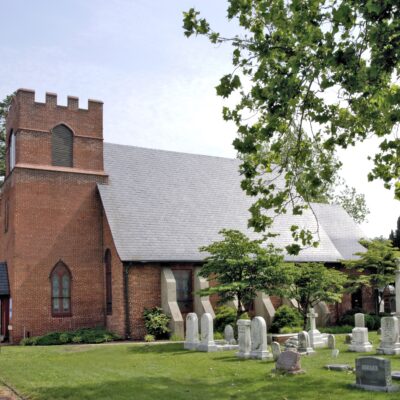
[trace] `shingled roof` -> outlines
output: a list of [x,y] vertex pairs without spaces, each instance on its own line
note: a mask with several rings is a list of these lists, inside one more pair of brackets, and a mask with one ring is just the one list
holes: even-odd
[[0,263],[0,296],[7,296],[10,294],[9,291],[9,285],[7,268],[7,264],[5,263]]
[[[206,254],[198,252],[199,247],[221,239],[218,233],[222,228],[237,229],[254,238],[259,237],[247,227],[249,216],[248,210],[254,199],[245,195],[240,186],[241,177],[238,172],[239,160],[233,159],[142,148],[104,143],[105,170],[109,175],[109,184],[98,186],[104,209],[118,253],[122,261],[202,261]],[[343,259],[352,258],[354,253],[365,250],[357,241],[364,235],[348,214],[339,205],[315,204],[313,210],[317,217],[317,221],[310,210],[296,217],[288,213],[275,219],[272,231],[280,234],[274,241],[281,248],[292,242],[289,227],[293,224],[319,231],[320,247],[303,250],[297,257],[285,256],[287,260],[302,262],[308,261],[337,262]]]

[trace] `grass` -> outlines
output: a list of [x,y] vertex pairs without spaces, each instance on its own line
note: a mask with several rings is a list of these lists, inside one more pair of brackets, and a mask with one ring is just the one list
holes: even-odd
[[[353,367],[355,358],[362,355],[347,352],[344,343],[344,335],[337,335],[337,342],[340,353],[338,359],[333,360],[328,349],[318,350],[317,355],[301,357],[302,366],[306,371],[305,375],[289,376],[274,375],[270,372],[274,367],[274,361],[238,360],[233,352],[205,353],[184,351],[181,343],[147,345],[127,344],[105,345],[75,345],[40,347],[2,347],[0,355],[0,380],[12,386],[25,397],[32,399],[54,400],[63,399],[75,400],[108,399],[179,399],[192,400],[227,399],[310,400],[395,399],[399,399],[399,394],[375,393],[359,391],[348,386],[356,380],[353,373],[328,371],[322,368],[328,363],[348,363]],[[400,356],[391,356],[393,370],[400,370]],[[375,333],[369,335],[376,349],[379,339]]]

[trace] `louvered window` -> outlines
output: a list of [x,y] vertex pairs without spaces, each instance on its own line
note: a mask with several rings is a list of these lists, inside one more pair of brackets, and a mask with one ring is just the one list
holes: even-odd
[[57,125],[52,131],[52,165],[54,166],[73,167],[73,133],[67,126],[63,125]]
[[16,161],[16,146],[15,133],[11,130],[10,140],[9,145],[9,171],[10,173],[13,169],[15,165]]

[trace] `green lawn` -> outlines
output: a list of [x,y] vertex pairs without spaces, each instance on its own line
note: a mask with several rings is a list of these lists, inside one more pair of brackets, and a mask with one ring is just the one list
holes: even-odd
[[[201,400],[216,399],[308,400],[395,399],[399,399],[399,394],[371,393],[349,388],[349,384],[356,380],[353,373],[326,371],[322,367],[329,362],[350,363],[353,367],[356,354],[346,352],[346,347],[343,343],[343,335],[337,335],[337,341],[341,352],[337,360],[332,360],[328,349],[319,350],[316,355],[302,357],[302,366],[307,374],[294,376],[276,376],[270,373],[275,363],[248,360],[242,361],[235,357],[234,352],[202,353],[184,351],[181,344],[140,345],[134,344],[106,345],[73,345],[46,347],[3,347],[0,356],[0,379],[13,387],[23,395],[31,399],[74,399],[78,400],[93,399],[197,399]],[[392,356],[392,370],[400,370],[400,356]],[[369,334],[376,347],[378,340],[376,334]]]

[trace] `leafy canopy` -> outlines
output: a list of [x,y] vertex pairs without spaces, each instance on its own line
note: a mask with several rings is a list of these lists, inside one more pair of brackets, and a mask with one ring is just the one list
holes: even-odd
[[6,161],[6,119],[11,103],[14,94],[8,96],[2,101],[0,101],[0,177],[5,177],[6,167],[5,163]]
[[380,288],[381,289],[394,282],[394,273],[396,269],[396,262],[400,255],[400,251],[396,248],[394,248],[390,240],[378,239],[373,240],[360,240],[360,244],[366,248],[366,252],[359,252],[355,254],[360,257],[359,259],[344,261],[345,266],[357,274],[354,280],[354,286],[365,285],[376,289]]
[[303,263],[301,264],[287,264],[285,267],[287,276],[289,276],[288,283],[281,291],[282,295],[287,298],[296,300],[298,309],[303,318],[303,328],[306,329],[307,318],[307,314],[310,309],[320,302],[333,303],[342,301],[342,296],[346,289],[348,278],[346,274],[331,267],[327,267],[320,263]]
[[[223,118],[236,124],[239,133],[233,144],[242,160],[241,169],[243,176],[242,186],[249,196],[258,196],[251,209],[252,215],[249,224],[259,232],[271,226],[274,217],[265,211],[300,213],[333,182],[340,162],[335,159],[336,150],[376,137],[380,143],[373,158],[373,168],[368,174],[369,180],[380,178],[388,189],[395,188],[395,197],[400,198],[400,141],[394,134],[400,123],[400,87],[397,83],[400,63],[400,8],[398,0],[332,0],[227,0],[227,18],[238,22],[241,35],[226,37],[211,29],[209,24],[194,8],[184,13],[183,28],[186,36],[205,34],[213,44],[231,43],[234,71],[222,77],[217,88],[217,95],[227,99],[235,92],[239,92],[239,101],[233,106],[223,108]],[[303,246],[312,244],[315,233],[293,226],[293,238]],[[287,248],[288,252],[297,253],[302,248],[298,245]],[[283,179],[283,185],[278,185],[278,175]]]
[[271,245],[262,248],[260,240],[251,240],[238,230],[220,230],[224,240],[214,242],[207,246],[201,247],[200,251],[209,253],[200,271],[199,275],[215,282],[215,286],[200,291],[201,295],[219,294],[221,304],[238,299],[238,315],[248,310],[251,303],[256,297],[258,291],[272,293],[285,282],[286,277],[282,270],[283,258],[280,252]]

